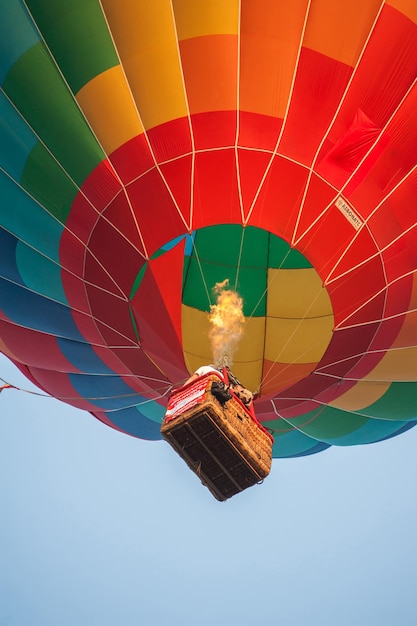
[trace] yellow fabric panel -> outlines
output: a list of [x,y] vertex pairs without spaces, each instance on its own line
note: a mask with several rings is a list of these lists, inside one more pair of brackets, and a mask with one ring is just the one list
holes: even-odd
[[388,389],[391,383],[371,382],[367,382],[359,381],[349,391],[340,396],[340,397],[329,403],[329,405],[342,410],[351,411],[359,411],[369,406],[380,399]]
[[240,95],[240,109],[280,118],[284,118],[294,75],[308,0],[279,1],[275,0],[246,0],[242,4],[241,19]]
[[97,76],[83,87],[78,93],[76,98],[82,110],[105,152],[109,154],[129,140],[143,132],[143,128],[134,105],[131,94],[120,66],[116,66]]
[[172,8],[170,0],[154,0],[147,2],[139,2],[135,0],[101,0],[104,10],[122,64],[144,125],[148,129],[168,121],[182,117],[187,115],[187,109]]
[[[233,370],[242,383],[252,390],[256,390],[260,384],[262,373],[264,340],[265,318],[248,318],[244,333],[233,358]],[[210,326],[207,313],[198,310],[182,304],[182,342],[186,364],[190,374],[201,365],[211,363],[213,358],[209,338]]]
[[381,5],[381,0],[342,0],[338,2],[334,0],[312,0],[303,46],[314,50],[346,64],[354,66],[359,57],[364,43]]
[[304,269],[268,269],[268,288],[267,311],[268,317],[276,317],[298,319],[305,317],[313,318],[332,315],[332,305],[326,289],[322,286],[322,282],[314,267]]
[[417,24],[417,4],[416,0],[387,0],[386,4],[396,9],[400,12],[406,16],[412,21]]
[[412,348],[408,348],[389,350],[384,356],[378,364],[368,375],[364,377],[364,380],[377,381],[401,381],[410,382],[417,381],[417,347]]
[[268,317],[266,327],[265,359],[282,363],[316,363],[320,361],[332,337],[333,323],[333,315],[309,319],[287,319]]
[[173,0],[173,5],[178,37],[179,40],[214,34],[237,34],[239,23],[239,0],[191,0]]
[[392,348],[407,347],[412,347],[416,345],[417,341],[417,312],[413,312],[406,315],[402,326],[397,336],[392,344]]

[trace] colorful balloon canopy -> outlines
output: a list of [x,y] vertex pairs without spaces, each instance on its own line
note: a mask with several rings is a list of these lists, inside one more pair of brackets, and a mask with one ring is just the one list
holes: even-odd
[[109,426],[144,439],[157,439],[169,389],[201,364],[211,361],[207,317],[215,283],[227,278],[243,298],[246,328],[235,357],[234,371],[246,386],[259,393],[255,408],[261,421],[275,433],[275,457],[302,456],[336,445],[362,444],[385,439],[409,429],[417,421],[417,3],[413,0],[127,0],[9,0],[0,4],[0,348],[31,380],[51,395],[88,411]]

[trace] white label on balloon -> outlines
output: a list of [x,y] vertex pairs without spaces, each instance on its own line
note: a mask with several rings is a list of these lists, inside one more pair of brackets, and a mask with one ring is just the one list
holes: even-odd
[[340,197],[335,201],[335,206],[343,213],[346,218],[353,226],[357,231],[363,224],[363,222],[356,214],[346,201]]

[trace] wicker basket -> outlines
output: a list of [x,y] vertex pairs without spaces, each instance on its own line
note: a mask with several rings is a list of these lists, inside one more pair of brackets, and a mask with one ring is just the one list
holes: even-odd
[[214,374],[198,380],[194,385],[189,385],[179,390],[171,397],[161,429],[161,434],[185,461],[218,500],[223,501],[251,486],[262,481],[269,473],[271,468],[273,438],[248,411],[239,399],[234,396],[223,405],[211,393],[211,383],[218,379]]

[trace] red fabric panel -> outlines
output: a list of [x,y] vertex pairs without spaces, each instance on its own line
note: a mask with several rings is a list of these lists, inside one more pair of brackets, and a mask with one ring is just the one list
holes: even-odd
[[[148,256],[150,256],[166,243],[185,232],[185,226],[173,202],[166,185],[157,170],[152,170],[128,186],[128,194],[133,207],[138,224],[143,237]],[[136,272],[141,267],[136,262]]]
[[194,208],[192,228],[195,229],[219,223],[241,223],[241,213],[239,203],[235,153],[234,149],[226,149],[221,151],[197,153],[195,161]]
[[121,187],[120,181],[111,163],[106,159],[101,162],[94,170],[82,185],[82,192],[91,203],[99,212],[103,210],[115,195],[117,194]]
[[[356,233],[355,229],[339,210],[336,206],[332,205],[322,217],[314,225],[297,244],[297,249],[308,258],[322,278],[325,280],[334,267],[345,249]],[[299,231],[300,235],[302,231],[300,227]],[[313,204],[309,205],[313,208]]]
[[111,202],[102,215],[106,221],[113,225],[138,252],[145,256],[143,245],[136,220],[134,216],[134,208],[130,206],[126,192],[120,192]]
[[[132,343],[136,344],[137,340],[134,331],[129,311],[128,302],[109,293],[90,285],[86,285],[86,289],[91,309],[92,315],[99,321],[111,329],[118,332],[118,337],[116,341],[114,338],[110,345],[128,345]],[[99,329],[107,343],[109,338],[108,331],[103,335],[103,326]]]
[[190,220],[191,198],[192,164],[192,159],[191,155],[187,155],[179,159],[161,165],[160,168],[163,175],[186,223],[188,224]]
[[[331,300],[335,318],[335,326],[341,324],[351,314],[356,313],[355,318],[351,317],[346,322],[347,326],[351,324],[354,318],[356,323],[365,322],[371,319],[381,319],[382,315],[384,300],[385,279],[380,257],[373,258],[365,265],[355,269],[338,280],[327,285],[327,290]],[[378,297],[372,298],[380,292],[382,292]],[[363,305],[367,306],[366,310]]]
[[[108,272],[119,286],[123,293],[128,297],[134,280],[140,268],[145,262],[144,257],[131,245],[130,241],[120,234],[110,223],[103,219],[100,219],[92,233],[88,248],[93,255],[100,260],[103,266]],[[86,265],[91,260],[91,256],[86,257]],[[91,270],[86,268],[85,272],[86,274]]]
[[200,150],[234,145],[236,140],[237,115],[236,111],[215,111],[212,112],[193,114],[191,118],[195,149]]
[[158,126],[152,129],[147,132],[148,138],[157,163],[160,163],[177,157],[190,152],[192,148],[190,130],[190,124],[188,118],[179,118]]
[[278,151],[305,164],[311,164],[317,149],[333,117],[353,70],[350,66],[310,49],[302,48],[299,59],[296,78],[290,106]]
[[150,262],[138,290],[132,300],[131,305],[137,325],[141,347],[150,357],[161,371],[172,380],[180,380],[188,375],[185,366],[181,342],[181,304],[183,249],[183,243]]
[[251,225],[270,230],[273,233],[290,241],[293,234],[301,198],[299,189],[303,189],[306,183],[308,172],[305,168],[280,156],[276,156],[268,172],[248,223]]
[[97,345],[106,345],[106,341],[102,335],[99,331],[95,322],[92,318],[90,313],[86,314],[80,313],[73,309],[72,312],[72,316],[77,327],[82,335],[90,344]]
[[[354,171],[359,167],[358,171],[346,188],[344,193],[348,198],[352,192],[368,174],[388,143],[388,137],[385,133],[378,139],[382,129],[374,124],[362,111],[358,110],[355,115],[354,120],[336,144],[325,156],[316,169],[320,175],[337,187],[342,188]],[[361,165],[362,160],[371,148],[373,149]]]
[[87,249],[86,253],[84,278],[86,282],[94,285],[119,297],[123,297],[123,294],[118,286],[98,262],[91,254],[89,250]]
[[408,229],[412,227],[416,224],[417,188],[413,188],[410,183],[409,185],[401,185],[374,213],[369,219],[369,226],[380,248],[384,248],[389,245],[392,241],[403,234]]
[[135,390],[149,398],[159,398],[161,391],[170,384],[167,378],[165,378],[155,364],[150,360],[139,346],[119,348],[115,347],[110,350],[106,348],[101,348],[93,346],[94,350],[102,361],[112,370],[122,375],[134,374],[129,383]]
[[353,237],[351,241],[347,243],[346,247],[341,253],[340,259],[336,264],[329,277],[331,281],[336,279],[346,273],[351,271],[354,267],[359,266],[363,268],[365,277],[366,268],[366,264],[369,258],[375,255],[379,255],[379,251],[375,244],[374,238],[368,229],[365,227],[356,232],[352,229]]
[[63,373],[44,369],[31,367],[29,370],[33,380],[51,395],[56,398],[62,400],[75,407],[89,411],[93,411],[98,410],[96,406],[80,396],[71,383],[67,375]]
[[46,369],[53,369],[57,371],[70,372],[78,372],[79,370],[72,365],[61,352],[55,336],[33,330],[0,320],[0,335],[5,346],[14,354],[18,355],[20,360],[29,366],[34,366]]
[[[292,235],[295,240],[299,239],[302,235],[325,209],[330,204],[334,204],[336,191],[320,178],[313,173],[309,180],[306,194],[304,198],[301,213],[299,216],[296,228],[296,232]],[[300,202],[303,195],[305,186],[299,189]],[[321,220],[325,219],[322,216]]]
[[334,144],[345,133],[359,108],[377,125],[382,128],[388,120],[411,84],[415,79],[417,72],[417,47],[415,43],[416,39],[417,25],[395,9],[385,4],[380,17],[350,86],[348,94],[343,104],[328,139]]
[[271,159],[271,154],[264,152],[249,150],[238,148],[238,162],[242,199],[244,214],[247,215],[260,185],[264,174]]
[[145,172],[154,167],[155,162],[146,139],[145,135],[141,134],[124,144],[112,153],[109,158],[115,168],[123,183],[127,184]]
[[282,125],[282,119],[250,112],[246,111],[239,111],[239,137],[238,142],[240,146],[253,148],[257,148],[263,150],[274,151]]

